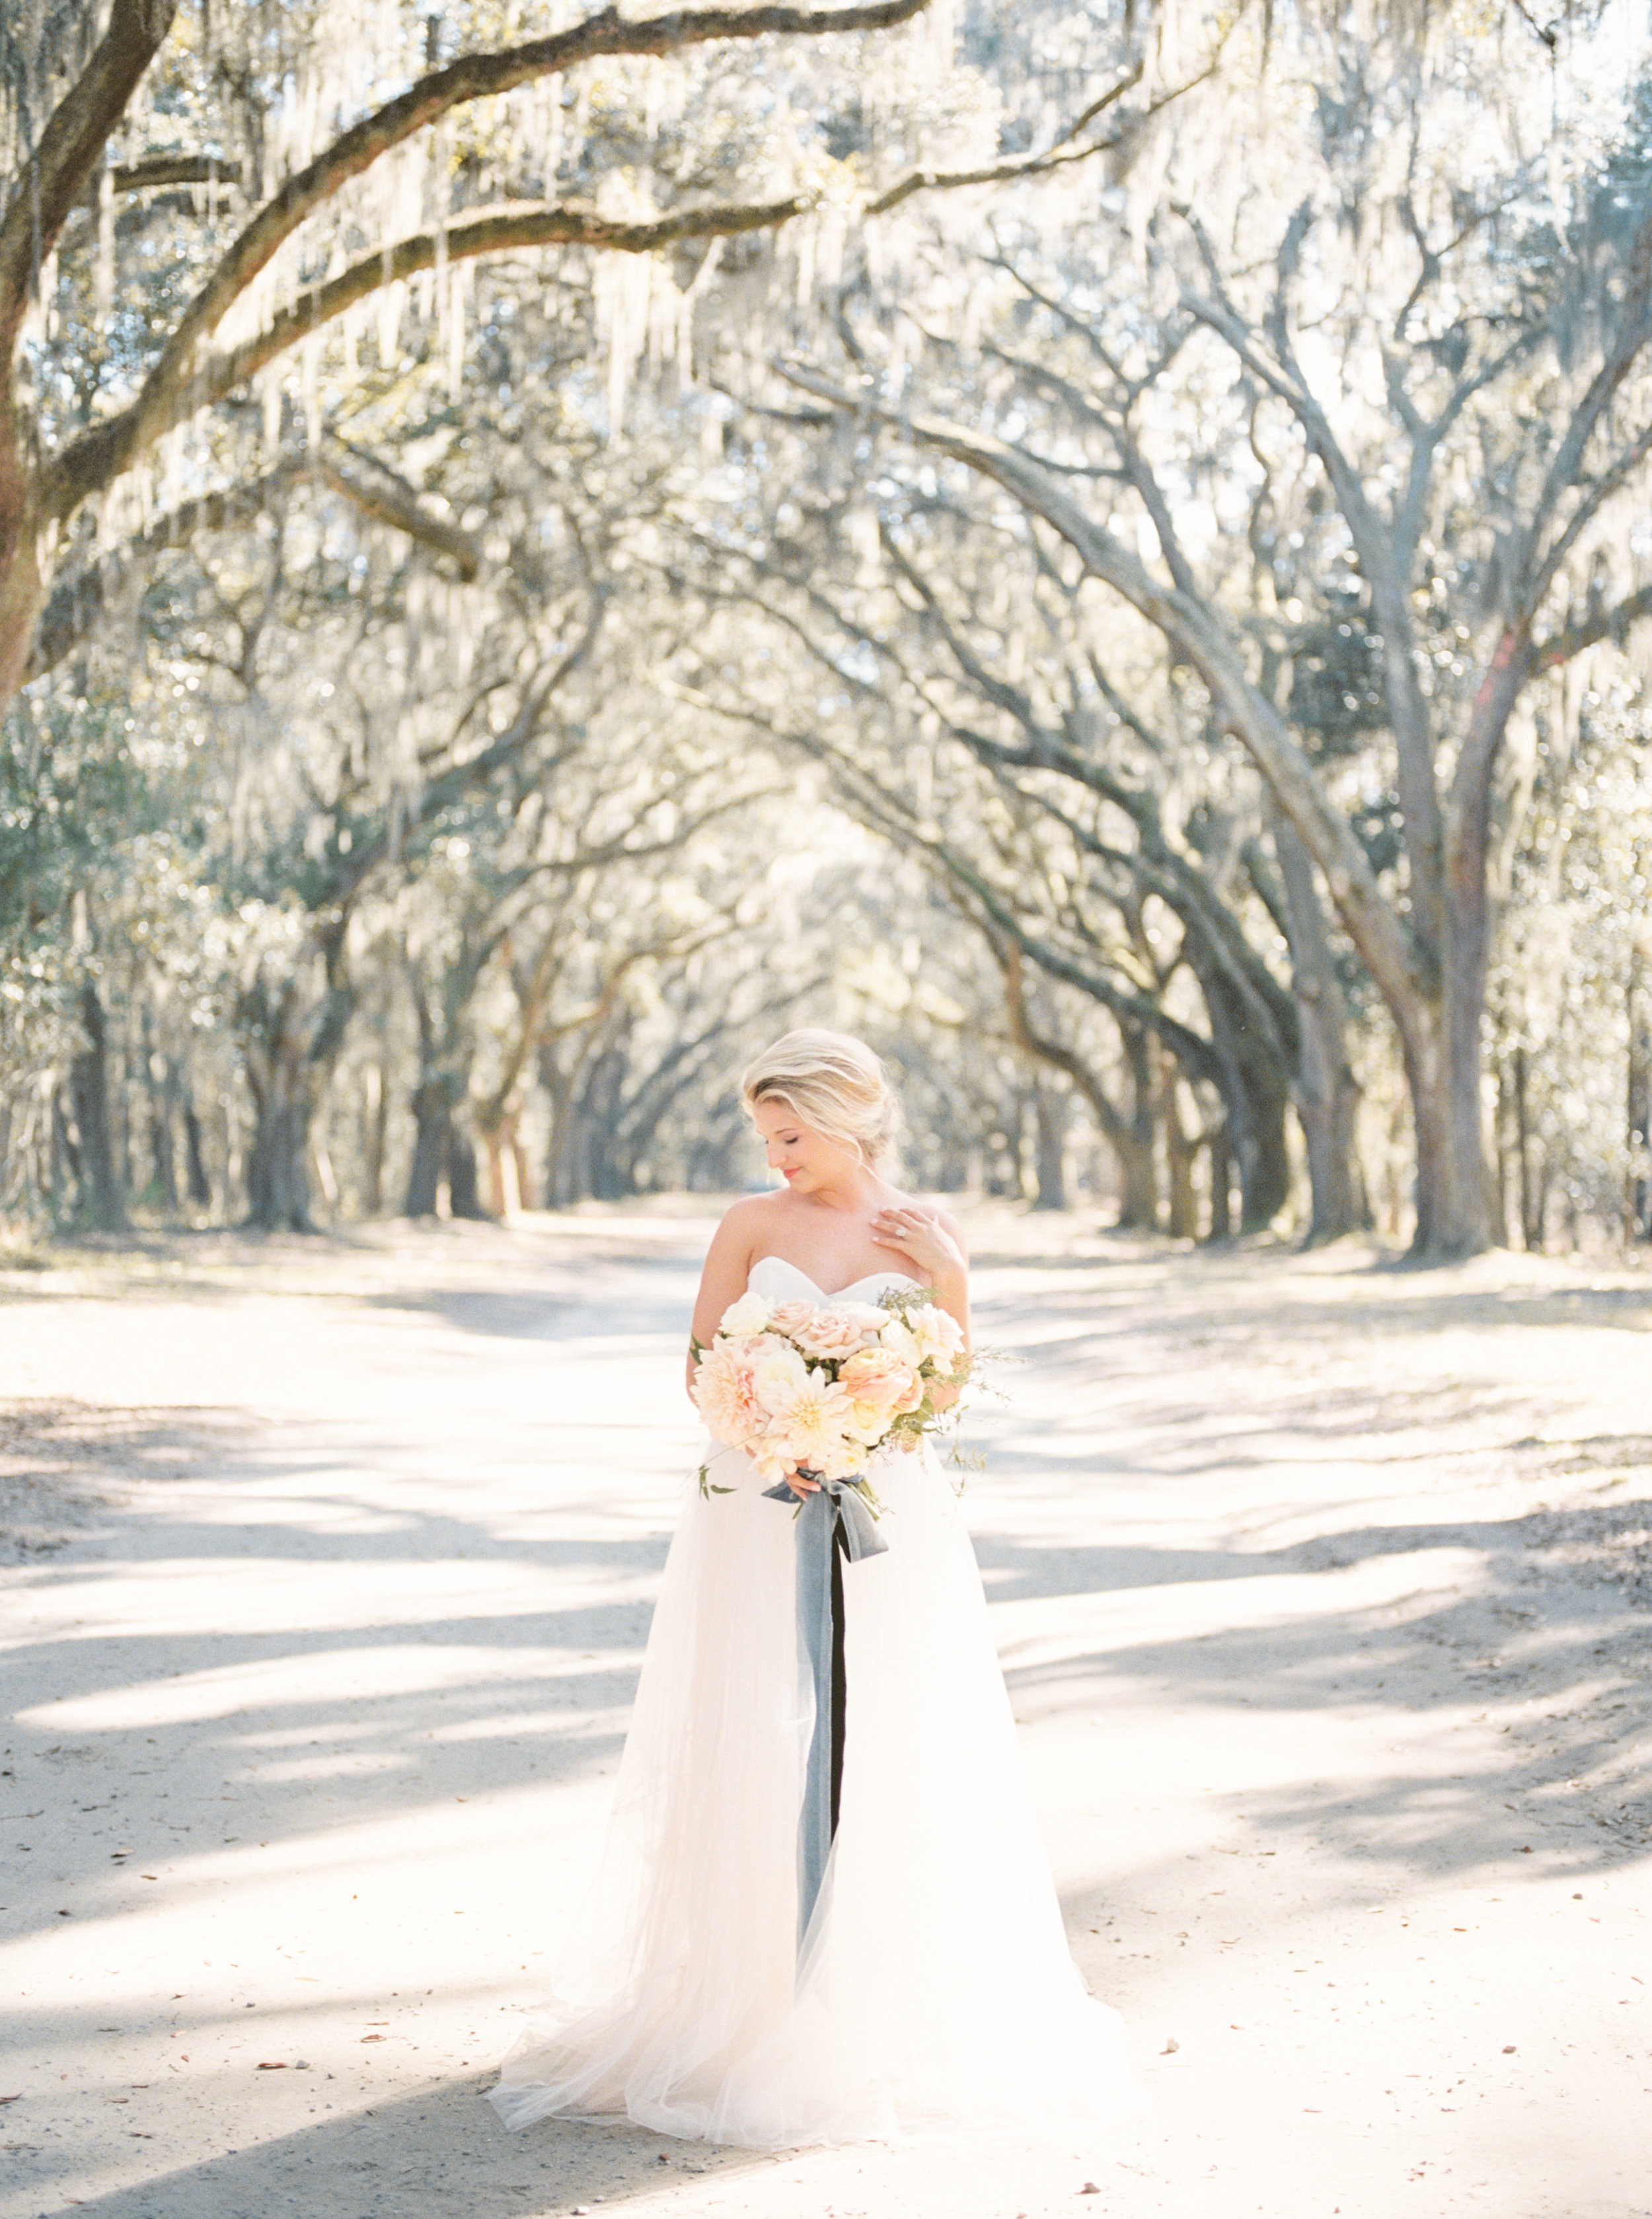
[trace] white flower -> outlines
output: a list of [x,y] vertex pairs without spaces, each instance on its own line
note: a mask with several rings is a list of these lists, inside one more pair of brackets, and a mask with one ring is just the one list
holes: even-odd
[[776,1484],[788,1477],[794,1460],[786,1438],[783,1433],[777,1432],[758,1437],[745,1445],[746,1451],[755,1469],[759,1478],[767,1485]]
[[865,1333],[868,1342],[876,1339],[890,1315],[881,1305],[860,1302],[841,1302],[832,1305],[836,1311],[854,1320]]
[[887,1316],[881,1328],[879,1338],[883,1347],[902,1358],[916,1371],[922,1364],[922,1352],[916,1335],[900,1315]]
[[915,1305],[906,1315],[905,1323],[922,1361],[932,1361],[943,1371],[951,1371],[963,1349],[964,1335],[955,1319],[935,1304]]
[[770,1336],[760,1347],[753,1369],[753,1390],[759,1404],[773,1416],[786,1407],[808,1380],[808,1368],[801,1354],[787,1341]]
[[842,1480],[857,1476],[865,1459],[867,1445],[857,1434],[850,1433],[835,1437],[814,1448],[808,1468],[819,1472],[824,1479]]
[[718,1331],[726,1335],[742,1337],[761,1333],[768,1327],[774,1306],[769,1300],[755,1291],[748,1290],[724,1311]]

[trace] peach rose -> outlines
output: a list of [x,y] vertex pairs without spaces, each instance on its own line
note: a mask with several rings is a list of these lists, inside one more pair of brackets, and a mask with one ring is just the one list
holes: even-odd
[[835,1363],[855,1353],[876,1337],[875,1330],[869,1331],[863,1317],[848,1308],[833,1308],[819,1311],[795,1336],[798,1345],[813,1360]]
[[844,1364],[839,1377],[854,1406],[857,1427],[864,1428],[893,1416],[916,1410],[923,1400],[924,1388],[914,1364],[886,1347],[873,1346],[857,1352]]
[[794,1339],[817,1317],[817,1305],[803,1298],[796,1298],[777,1304],[769,1321],[769,1329]]

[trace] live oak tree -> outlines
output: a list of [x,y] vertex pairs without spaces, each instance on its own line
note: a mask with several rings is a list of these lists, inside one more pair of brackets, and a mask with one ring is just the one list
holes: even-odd
[[[382,377],[397,375],[407,297],[459,374],[470,265],[560,247],[638,260],[642,287],[610,289],[611,411],[621,413],[629,357],[659,313],[645,265],[688,249],[699,262],[671,292],[674,316],[692,320],[719,243],[774,231],[826,202],[840,224],[857,203],[878,214],[940,190],[1040,173],[1120,138],[1107,115],[1133,73],[1047,135],[1052,144],[954,168],[931,163],[879,177],[802,141],[813,121],[760,68],[736,96],[703,83],[703,128],[669,128],[670,112],[697,90],[680,79],[606,86],[593,114],[592,71],[690,58],[711,49],[892,29],[922,14],[928,0],[866,0],[863,5],[700,7],[637,18],[615,6],[540,37],[495,43],[522,11],[476,0],[444,18],[383,0],[337,35],[320,4],[191,11],[164,0],[65,0],[7,30],[0,113],[10,182],[0,237],[0,709],[84,630],[71,599],[40,632],[55,574],[95,508],[96,558],[130,541],[134,555],[259,504],[248,416],[280,432],[283,363],[299,359],[309,448],[322,445],[321,380],[337,356],[349,387],[369,337]],[[307,465],[463,563],[472,556],[392,473],[344,469],[336,453]]]
[[[592,1188],[581,1182],[564,1190],[558,1166],[578,1153],[569,1133],[580,1087],[568,1053],[589,1052],[611,1021],[632,1006],[637,973],[669,971],[730,930],[745,887],[722,856],[705,857],[701,836],[729,817],[748,812],[764,791],[760,781],[702,746],[673,747],[633,693],[624,709],[612,698],[547,767],[525,756],[512,791],[478,790],[469,809],[441,812],[439,830],[406,892],[401,940],[419,1054],[411,1105],[415,1132],[404,1209],[408,1216],[432,1215],[444,1179],[453,1216],[504,1215],[530,1192],[517,1142],[525,1079],[537,1065],[552,1112],[546,1185],[556,1201],[573,1201]],[[608,1119],[613,1153],[624,1149],[624,1119]]]
[[[127,482],[166,441],[363,302],[428,272],[445,294],[452,271],[472,258],[560,245],[643,255],[680,240],[736,236],[787,221],[808,203],[796,190],[755,201],[708,200],[692,177],[684,206],[628,219],[557,195],[555,165],[541,160],[538,197],[528,194],[525,159],[475,167],[500,196],[455,211],[450,147],[441,138],[459,117],[598,60],[679,54],[705,43],[881,29],[919,15],[926,0],[883,0],[839,8],[707,8],[636,20],[612,6],[559,33],[441,56],[439,20],[388,4],[378,13],[376,43],[345,50],[329,36],[325,9],[208,10],[181,22],[179,0],[71,0],[51,11],[28,10],[6,30],[5,109],[9,175],[0,248],[0,710],[22,684],[61,544],[84,509]],[[110,314],[117,199],[205,188],[205,240],[151,283],[112,377],[100,377],[98,321]],[[29,345],[31,320],[53,325],[64,305],[86,317],[73,373],[65,376],[47,345]],[[182,115],[201,143],[152,150]],[[283,76],[291,73],[301,96],[298,115],[278,109]],[[403,227],[412,182],[413,211],[428,197],[430,220]],[[409,153],[429,165],[428,181],[395,165]],[[70,265],[67,303],[59,301],[59,255]],[[139,142],[109,158],[123,131]]]
[[[1019,1047],[1078,1083],[1120,1161],[1129,1221],[1156,1221],[1153,1101],[1180,1076],[1208,1097],[1213,1221],[1227,1232],[1229,1163],[1239,1178],[1242,1229],[1260,1230],[1279,1215],[1290,1190],[1284,1120],[1301,1056],[1295,1004],[1246,928],[1278,938],[1273,918],[1250,884],[1241,830],[1205,792],[1173,795],[1160,776],[1174,755],[1115,693],[1075,617],[1070,587],[1028,550],[949,504],[884,498],[881,570],[871,580],[829,552],[842,534],[843,489],[823,486],[800,499],[795,481],[755,552],[720,542],[685,546],[674,592],[706,597],[709,624],[673,664],[711,708],[777,744],[827,766],[842,807],[929,864],[1006,973],[1008,1013]],[[1030,1023],[1011,953],[1104,1007],[1118,1026],[1128,1100],[1115,1100],[1093,1069]],[[1329,1218],[1315,1162],[1315,1222],[1321,1238],[1351,1228]],[[1102,737],[1110,723],[1128,743],[1128,767]],[[770,649],[742,623],[748,613],[767,623]],[[1155,1045],[1172,1067],[1166,1080],[1153,1062]],[[1196,819],[1204,854],[1185,836]],[[1177,1230],[1195,1230],[1178,1205]]]
[[[1089,153],[1132,75],[1127,70],[1023,152],[916,126],[924,84],[884,103],[885,124],[825,163],[792,144],[773,83],[649,78],[649,59],[782,37],[888,28],[922,11],[920,0],[847,10],[711,9],[638,23],[609,10],[570,30],[523,42],[512,9],[458,9],[444,23],[393,4],[367,11],[337,43],[320,10],[201,11],[118,3],[104,15],[71,3],[8,27],[2,71],[13,186],[0,236],[0,316],[9,378],[0,416],[0,705],[22,679],[45,680],[129,619],[171,625],[178,549],[240,531],[282,544],[288,515],[317,493],[407,537],[451,578],[474,583],[501,536],[497,499],[463,510],[432,488],[430,466],[400,469],[396,434],[419,431],[395,397],[439,352],[456,403],[468,335],[505,358],[523,321],[523,284],[494,286],[481,306],[462,282],[472,264],[526,272],[542,246],[625,254],[651,270],[661,249],[699,255],[659,283],[687,316],[716,263],[705,245],[792,221],[830,188],[887,214],[935,189],[1032,174]],[[350,821],[378,771],[323,776],[292,824],[263,830],[265,889],[245,904],[272,922],[234,1004],[256,1114],[246,1170],[258,1221],[307,1221],[307,1137],[356,1006],[346,960],[363,901],[407,835],[439,823],[453,792],[488,784],[491,750],[401,790],[376,833]],[[268,711],[262,652],[272,629],[256,594],[213,604],[214,586],[177,641],[180,666],[201,653]],[[108,1091],[94,947],[87,948],[70,1145],[81,1145],[96,1215],[119,1215],[121,1178],[104,1176],[97,1103]],[[636,341],[637,289],[606,288],[589,259],[556,276],[565,296],[587,285],[607,333],[606,414],[617,431]],[[554,345],[522,381],[542,410],[547,382],[570,365]],[[293,896],[312,922],[295,948],[277,918]],[[911,167],[932,141],[966,158]],[[370,431],[367,447],[340,426],[350,412]],[[502,362],[493,383],[518,413]],[[692,110],[711,83],[704,129]],[[559,86],[581,71],[577,99]]]
[[1578,730],[1552,733],[1537,764],[1529,828],[1512,873],[1511,899],[1493,971],[1489,1001],[1490,1060],[1495,1080],[1500,1213],[1512,1241],[1540,1252],[1557,1231],[1574,1244],[1586,1221],[1612,1228],[1626,1244],[1652,1237],[1652,746],[1626,687],[1580,702]]
[[[1416,1145],[1416,1252],[1425,1257],[1469,1253],[1492,1235],[1482,1083],[1486,983],[1504,861],[1519,833],[1531,731],[1548,675],[1629,636],[1652,608],[1630,530],[1652,444],[1652,104],[1632,90],[1615,143],[1581,165],[1562,195],[1530,159],[1463,173],[1461,138],[1487,87],[1469,57],[1432,78],[1387,69],[1375,50],[1276,151],[1287,117],[1263,102],[1258,120],[1276,149],[1264,170],[1260,139],[1238,134],[1228,179],[1196,175],[1184,200],[1168,173],[1133,246],[1125,224],[1028,232],[994,254],[1003,320],[974,349],[941,332],[921,386],[955,403],[949,415],[888,391],[876,326],[856,322],[852,382],[807,362],[787,369],[794,387],[900,429],[920,447],[996,482],[1198,675],[1217,721],[1247,750],[1319,875],[1396,1027],[1411,1097]],[[1334,762],[1318,758],[1290,713],[1291,657],[1332,603],[1343,557],[1382,712],[1399,868],[1376,863]],[[1266,543],[1265,564],[1236,563],[1246,534]]]

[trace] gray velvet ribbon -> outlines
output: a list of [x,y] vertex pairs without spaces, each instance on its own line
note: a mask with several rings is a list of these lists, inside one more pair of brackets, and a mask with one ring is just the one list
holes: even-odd
[[889,1549],[863,1496],[851,1481],[822,1480],[817,1490],[800,1499],[785,1481],[764,1492],[767,1497],[797,1505],[796,1612],[801,1665],[811,1676],[815,1699],[814,1725],[807,1760],[798,1831],[798,1944],[806,1932],[823,1881],[832,1842],[831,1782],[833,1735],[832,1564],[837,1530],[842,1529],[845,1556],[852,1563]]

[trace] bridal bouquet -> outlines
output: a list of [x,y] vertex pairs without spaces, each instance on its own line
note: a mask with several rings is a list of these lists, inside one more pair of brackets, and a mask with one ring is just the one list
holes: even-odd
[[[790,1472],[854,1485],[875,1514],[879,1507],[862,1472],[871,1453],[887,1445],[914,1446],[942,1421],[934,1390],[961,1387],[972,1367],[960,1327],[925,1289],[889,1290],[878,1303],[771,1300],[749,1290],[726,1310],[710,1346],[695,1342],[694,1398],[712,1435],[724,1445],[746,1450],[765,1482],[782,1482]],[[711,1486],[705,1465],[699,1474],[701,1495],[733,1491]]]

